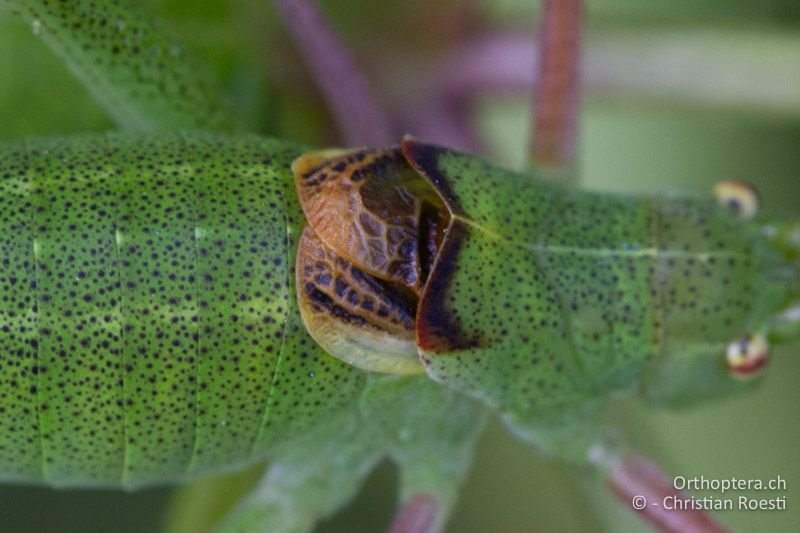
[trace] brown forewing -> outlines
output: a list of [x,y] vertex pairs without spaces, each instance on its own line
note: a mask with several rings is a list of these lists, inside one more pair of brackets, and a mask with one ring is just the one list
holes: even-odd
[[447,221],[446,211],[441,201],[427,184],[406,162],[399,148],[363,150],[337,155],[331,158],[329,152],[307,154],[294,163],[294,169],[298,195],[309,223],[323,242],[340,256],[360,269],[379,278],[400,283],[419,294],[424,283],[428,256],[432,255]]

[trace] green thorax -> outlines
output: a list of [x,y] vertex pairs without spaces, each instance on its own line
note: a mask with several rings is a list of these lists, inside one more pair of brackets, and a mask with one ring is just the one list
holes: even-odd
[[482,160],[407,140],[403,147],[410,164],[440,192],[453,218],[421,298],[417,320],[418,341],[426,370],[433,378],[463,390],[498,408],[519,431],[526,433],[535,427],[558,426],[582,418],[614,392],[643,391],[658,402],[685,403],[740,386],[726,371],[726,348],[735,338],[748,333],[764,333],[783,296],[780,284],[772,278],[778,261],[754,225],[740,221],[718,205],[711,196],[670,194],[639,197],[564,190],[525,174],[509,172]]

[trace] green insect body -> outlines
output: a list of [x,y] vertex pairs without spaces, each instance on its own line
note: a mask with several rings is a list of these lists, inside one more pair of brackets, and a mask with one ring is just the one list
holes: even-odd
[[2,236],[3,270],[2,401],[0,461],[3,479],[63,485],[142,485],[194,476],[260,459],[278,436],[303,427],[326,411],[344,403],[362,377],[338,360],[325,356],[304,332],[297,316],[292,281],[294,239],[302,220],[287,171],[299,149],[288,144],[252,138],[189,134],[148,140],[119,136],[96,137],[17,144],[3,149]]
[[[769,242],[758,224],[743,220],[709,196],[677,194],[635,197],[568,190],[477,158],[406,138],[399,147],[372,151],[393,156],[371,174],[401,172],[414,183],[409,192],[435,196],[442,226],[426,241],[421,231],[417,249],[436,250],[411,292],[394,280],[357,273],[371,287],[401,298],[412,319],[390,331],[311,299],[337,331],[366,324],[372,333],[355,354],[330,354],[303,310],[310,288],[297,282],[295,267],[304,232],[316,229],[295,186],[292,164],[305,151],[299,146],[240,133],[241,125],[220,94],[181,48],[125,2],[57,2],[23,0],[0,3],[21,14],[104,104],[121,127],[144,132],[34,140],[0,147],[0,480],[61,486],[133,488],[194,478],[272,459],[263,483],[230,517],[230,531],[305,530],[346,501],[376,462],[387,455],[401,467],[401,499],[420,493],[437,497],[443,521],[469,463],[470,449],[490,406],[519,436],[562,458],[583,462],[602,429],[597,421],[610,396],[639,393],[652,402],[679,406],[754,384],[731,376],[750,376],[766,361],[765,337],[797,334],[796,319],[781,321],[773,317],[798,298],[797,243],[787,228]],[[381,337],[414,359],[388,364]],[[343,285],[341,301],[363,307],[355,285]],[[380,375],[363,369],[404,372],[425,371],[413,376]],[[349,251],[332,246],[331,253],[345,256]],[[334,172],[365,170],[357,164]]]
[[[277,443],[305,430],[350,401],[366,383],[363,372],[324,353],[304,331],[296,306],[293,267],[303,216],[293,188],[290,163],[301,151],[293,145],[252,137],[187,133],[144,137],[114,135],[14,144],[3,148],[2,193],[3,309],[3,403],[0,466],[4,479],[62,485],[142,485],[187,478],[263,460]],[[669,394],[646,380],[677,366],[709,369],[705,389],[736,385],[724,370],[724,346],[743,331],[764,331],[778,299],[767,289],[772,258],[755,232],[707,199],[665,196],[644,199],[569,191],[495,167],[481,160],[408,140],[403,147],[409,162],[441,195],[453,215],[419,303],[416,328],[421,357],[431,377],[479,398],[501,411],[517,430],[536,440],[536,429],[574,424],[613,391],[640,388],[669,400]],[[672,376],[669,383],[684,393],[680,376]]]
[[[730,341],[747,332],[766,333],[785,298],[780,272],[782,262],[755,225],[744,224],[709,196],[668,193],[647,198],[563,190],[526,175],[510,172],[477,159],[426,146],[412,156],[419,171],[440,186],[454,219],[449,231],[459,237],[446,240],[422,302],[418,328],[423,360],[428,359],[428,372],[444,381],[457,383],[491,397],[504,409],[552,421],[554,411],[568,412],[576,405],[614,390],[640,389],[644,377],[644,392],[660,402],[683,401],[684,376],[674,375],[665,381],[673,390],[658,389],[647,374],[663,372],[676,361],[688,376],[707,369],[718,375],[703,376],[709,394],[720,394],[719,387],[737,386],[727,378],[723,354]],[[482,361],[466,363],[473,351],[463,358],[446,356],[448,346],[476,346]],[[705,391],[692,390],[692,398]],[[437,275],[439,267],[449,275]]]
[[[586,446],[597,437],[584,427],[588,416],[598,413],[612,393],[642,393],[658,404],[681,405],[720,395],[747,385],[731,378],[725,352],[732,341],[748,333],[769,334],[775,314],[786,302],[783,262],[756,225],[742,221],[711,196],[670,193],[648,197],[601,194],[564,189],[527,174],[509,171],[478,158],[407,139],[401,147],[409,166],[428,181],[445,203],[450,221],[416,308],[416,340],[421,361],[431,378],[480,399],[500,412],[515,431],[562,456],[585,457]],[[551,432],[580,428],[583,437],[571,451]],[[336,160],[326,167],[356,174],[380,174],[373,163],[347,168]],[[320,173],[310,173],[307,180],[320,180]]]

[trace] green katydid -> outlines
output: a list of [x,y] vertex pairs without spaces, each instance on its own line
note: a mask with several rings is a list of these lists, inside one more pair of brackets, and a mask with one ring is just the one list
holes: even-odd
[[[330,453],[330,433],[344,433],[346,442],[333,439],[353,477],[337,480],[340,498],[357,488],[357,480],[384,452],[405,465],[407,494],[424,489],[452,498],[451,483],[466,462],[469,446],[481,423],[478,405],[423,378],[366,377],[358,368],[328,356],[307,337],[294,302],[294,252],[304,223],[289,166],[303,151],[290,144],[237,135],[190,134],[112,135],[10,145],[5,150],[8,204],[18,207],[6,221],[8,259],[17,261],[13,284],[36,288],[36,313],[12,314],[13,308],[29,304],[30,292],[8,292],[16,297],[7,310],[19,334],[5,339],[36,364],[8,375],[9,387],[20,388],[11,425],[35,411],[39,425],[8,439],[7,478],[56,484],[149,484],[230,468],[274,454],[295,465],[299,454]],[[529,440],[562,452],[565,438],[577,445],[567,455],[582,456],[594,437],[581,422],[612,390],[637,384],[646,370],[651,393],[664,399],[694,387],[703,374],[710,394],[738,384],[720,371],[720,355],[729,344],[745,348],[759,344],[741,334],[768,333],[772,316],[784,303],[779,271],[772,290],[750,291],[712,309],[702,306],[700,291],[715,295],[733,280],[751,287],[771,286],[781,260],[762,242],[755,227],[742,224],[708,198],[658,197],[647,200],[565,191],[474,158],[407,139],[399,149],[377,152],[392,163],[366,169],[393,180],[398,174],[411,174],[411,189],[439,198],[449,225],[442,225],[415,319],[422,359],[433,377],[454,384],[504,412],[507,421]],[[359,172],[364,153],[309,156],[315,165],[296,164],[298,181],[319,179],[319,168],[345,166],[339,173]],[[648,337],[663,335],[665,350],[679,356],[651,364],[641,356]],[[73,30],[59,27],[39,6],[27,15],[62,41]],[[76,398],[99,417],[97,426],[61,424],[75,415]],[[709,272],[711,281],[699,288],[680,279],[690,268]],[[438,440],[450,463],[427,457],[425,448]],[[646,302],[646,287],[657,277],[665,292]],[[566,298],[553,288],[555,270],[572,289]],[[63,354],[80,345],[86,357],[64,364]],[[308,498],[318,513],[339,502]],[[539,215],[541,222],[529,217],[530,205],[547,205]],[[415,398],[424,414],[409,414],[405,406]],[[166,122],[159,106],[142,115]],[[601,362],[591,355],[613,351],[617,359]],[[696,310],[697,316],[669,312],[676,307]],[[680,379],[687,365],[697,365],[689,380]],[[304,524],[308,516],[274,516]],[[402,439],[403,430],[416,429],[411,443]],[[275,486],[293,481],[273,472]],[[226,127],[228,121],[184,125]],[[100,234],[90,245],[82,243],[83,235]],[[492,261],[491,256],[515,257],[513,262]],[[506,332],[494,325],[502,315]],[[577,428],[587,442],[575,442]]]

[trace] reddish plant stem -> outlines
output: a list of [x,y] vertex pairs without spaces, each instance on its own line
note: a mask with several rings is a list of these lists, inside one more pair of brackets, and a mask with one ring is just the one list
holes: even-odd
[[609,474],[608,483],[612,491],[626,507],[639,514],[642,519],[661,531],[667,533],[723,533],[728,531],[708,513],[701,509],[676,509],[680,506],[691,507],[691,499],[684,493],[674,488],[673,484],[656,465],[644,457],[633,454],[627,454],[617,459]]
[[439,518],[440,510],[438,505],[434,498],[426,494],[419,493],[412,496],[399,511],[389,529],[389,533],[434,533],[440,529],[438,524],[442,521]]
[[578,129],[581,77],[580,73],[582,34],[583,0],[543,0],[543,5],[539,35],[539,54],[538,73],[535,77],[539,82],[535,89],[533,138],[530,152],[533,164],[569,172],[575,160]]
[[349,145],[388,145],[394,140],[388,120],[370,87],[366,77],[357,65],[344,45],[327,22],[312,0],[275,0],[278,10],[296,45],[308,66],[332,113],[345,143]]

